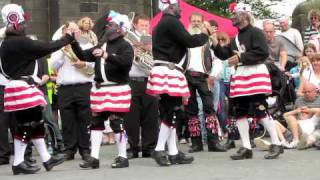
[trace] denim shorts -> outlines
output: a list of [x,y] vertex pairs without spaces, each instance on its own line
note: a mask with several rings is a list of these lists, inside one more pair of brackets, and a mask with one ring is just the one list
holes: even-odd
[[287,129],[284,133],[284,137],[286,141],[286,142],[291,143],[293,140],[293,135],[291,131]]

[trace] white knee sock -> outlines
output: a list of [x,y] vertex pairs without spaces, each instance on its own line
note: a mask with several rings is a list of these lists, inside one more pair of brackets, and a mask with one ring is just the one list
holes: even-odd
[[252,149],[251,147],[249,133],[249,123],[247,119],[248,118],[242,118],[238,120],[237,121],[236,123],[238,128],[242,143],[243,147],[247,148],[248,149]]
[[127,154],[126,149],[127,139],[125,133],[125,132],[121,133],[115,133],[115,137],[118,150],[118,156],[120,156],[126,158],[127,158]]
[[155,151],[164,151],[165,149],[165,144],[170,134],[170,128],[166,125],[163,123],[161,123],[160,130],[158,137],[157,145],[155,149]]
[[21,141],[22,140],[14,139],[14,157],[13,166],[17,166],[18,165],[24,161],[24,156],[27,145],[27,144]]
[[174,155],[178,154],[178,151],[176,143],[176,128],[170,128],[170,134],[167,140],[168,150],[168,154],[170,155]]
[[102,139],[103,135],[103,131],[99,130],[91,130],[90,138],[91,140],[91,157],[93,157],[97,159],[99,159],[99,155]]
[[281,145],[280,141],[279,140],[275,126],[274,120],[269,116],[266,117],[261,119],[260,120],[260,121],[264,127],[265,127],[269,134],[271,139],[271,143],[277,145]]
[[42,162],[47,162],[51,157],[51,156],[48,151],[45,143],[44,138],[38,138],[36,139],[32,139],[32,142],[33,144],[36,148],[41,158]]

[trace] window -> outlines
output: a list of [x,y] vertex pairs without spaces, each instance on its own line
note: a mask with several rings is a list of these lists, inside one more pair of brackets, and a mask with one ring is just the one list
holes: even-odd
[[98,12],[98,0],[80,0],[80,12]]

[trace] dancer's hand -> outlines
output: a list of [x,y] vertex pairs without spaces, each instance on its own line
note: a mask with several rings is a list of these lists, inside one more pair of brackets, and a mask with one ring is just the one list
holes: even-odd
[[210,76],[207,78],[207,81],[208,89],[211,91],[213,87],[215,78],[216,77]]
[[73,63],[73,67],[74,66],[79,69],[81,69],[85,67],[86,65],[86,63],[84,61],[78,60],[77,61]]
[[104,50],[100,48],[95,48],[97,49],[94,49],[92,53],[95,57],[99,57],[107,59],[108,55]]
[[237,55],[235,55],[229,58],[228,59],[228,64],[230,67],[236,65],[239,61],[239,56]]

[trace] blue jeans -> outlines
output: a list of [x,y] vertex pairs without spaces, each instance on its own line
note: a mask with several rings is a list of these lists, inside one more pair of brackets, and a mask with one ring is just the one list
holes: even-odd
[[203,111],[203,106],[201,98],[199,94],[197,92],[197,98],[198,106],[199,112],[198,110],[198,115],[200,122],[201,130],[202,140],[203,142],[207,142],[207,132],[205,122],[205,117]]
[[219,122],[223,132],[225,132],[227,129],[227,115],[226,108],[227,110],[225,99],[228,95],[230,84],[230,83],[222,81],[224,80],[219,80],[218,82],[220,87],[219,90],[220,90],[219,95],[219,97],[220,107],[218,112],[217,110],[217,114]]
[[[214,84],[212,88],[212,92],[214,109],[217,112],[217,116],[221,127],[223,132],[225,132],[227,129],[227,114],[226,110],[225,97],[226,97],[228,92],[229,92],[229,83],[225,82],[222,80],[215,80]],[[205,119],[204,118],[203,107],[201,99],[199,95],[200,94],[197,94],[197,98],[199,111],[198,116],[201,122],[201,131],[203,139],[207,139],[206,138]],[[219,105],[219,109],[218,107]]]

